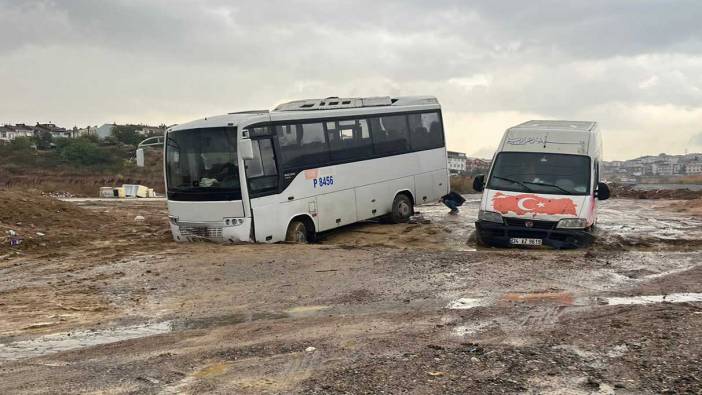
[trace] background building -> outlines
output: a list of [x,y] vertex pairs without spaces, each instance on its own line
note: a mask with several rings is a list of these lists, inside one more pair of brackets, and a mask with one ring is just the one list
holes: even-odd
[[450,151],[447,152],[448,158],[448,166],[450,174],[461,175],[466,174],[467,157],[465,153]]

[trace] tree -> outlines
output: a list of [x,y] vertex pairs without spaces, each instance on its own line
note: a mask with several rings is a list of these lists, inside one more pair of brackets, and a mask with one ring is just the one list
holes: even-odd
[[47,131],[41,131],[37,137],[37,139],[36,144],[38,149],[47,150],[51,148],[53,140],[53,137],[51,133]]
[[120,142],[124,144],[136,146],[145,138],[137,132],[138,126],[134,125],[115,125],[112,129],[112,135]]

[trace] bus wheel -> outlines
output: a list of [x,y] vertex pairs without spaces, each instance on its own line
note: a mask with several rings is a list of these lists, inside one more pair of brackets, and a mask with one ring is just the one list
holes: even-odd
[[286,237],[286,242],[299,243],[308,243],[308,231],[306,226],[303,221],[295,220],[290,223],[290,224],[287,230]]
[[410,199],[406,194],[400,193],[395,198],[393,202],[392,209],[390,216],[390,221],[393,223],[407,223],[414,212],[412,203]]

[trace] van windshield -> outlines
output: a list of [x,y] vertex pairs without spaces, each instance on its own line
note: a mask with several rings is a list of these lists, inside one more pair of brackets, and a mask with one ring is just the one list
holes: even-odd
[[509,152],[501,152],[497,156],[487,185],[488,189],[519,192],[528,192],[544,194],[569,195],[587,195],[590,191],[590,158],[586,156],[561,154],[543,153]]
[[236,135],[236,128],[203,128],[168,132],[166,144],[166,168],[168,195],[171,200],[241,200],[241,191],[237,156]]

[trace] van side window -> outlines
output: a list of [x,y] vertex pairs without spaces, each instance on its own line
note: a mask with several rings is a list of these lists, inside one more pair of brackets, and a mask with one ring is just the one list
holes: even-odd
[[333,161],[361,160],[368,157],[373,154],[373,147],[367,120],[363,119],[346,120],[335,122],[326,122],[328,139],[331,151],[331,157]]
[[414,151],[431,149],[443,147],[443,132],[438,112],[430,112],[432,113],[410,114],[408,117],[411,135],[411,144]]
[[598,159],[594,163],[594,181],[593,194],[594,194],[600,181],[600,164]]
[[275,127],[281,150],[282,162],[284,168],[289,169],[299,168],[311,165],[323,164],[329,161],[329,153],[324,134],[324,129],[321,122],[315,123],[307,123],[296,125],[279,125]]
[[407,119],[406,115],[394,115],[370,119],[371,133],[373,138],[375,154],[399,154],[409,152],[409,137]]

